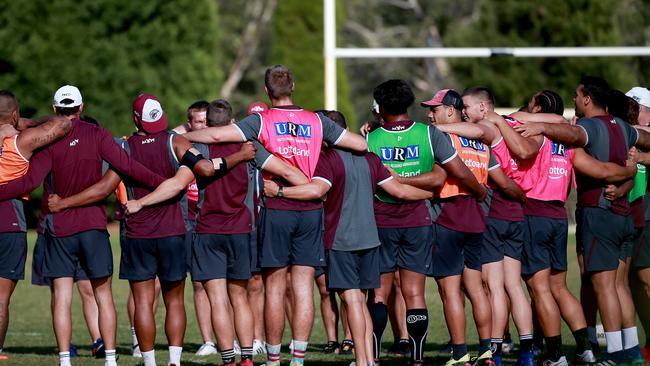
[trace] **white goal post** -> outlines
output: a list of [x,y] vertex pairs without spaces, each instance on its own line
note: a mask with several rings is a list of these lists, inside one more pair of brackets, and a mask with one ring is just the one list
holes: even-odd
[[325,86],[325,109],[337,109],[337,82],[336,61],[340,58],[476,58],[486,58],[494,56],[533,57],[603,57],[626,56],[650,56],[650,47],[511,47],[455,48],[451,47],[425,48],[340,48],[336,46],[336,0],[323,0],[324,12],[324,64]]

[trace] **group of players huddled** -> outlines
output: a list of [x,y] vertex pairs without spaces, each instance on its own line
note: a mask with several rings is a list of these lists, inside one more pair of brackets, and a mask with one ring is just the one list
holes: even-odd
[[[504,338],[511,314],[519,336],[518,366],[563,366],[569,364],[561,345],[561,317],[571,329],[576,345],[575,364],[594,365],[641,364],[650,357],[647,346],[640,348],[636,325],[636,309],[645,327],[650,325],[650,236],[643,233],[650,214],[643,202],[647,184],[644,164],[650,164],[650,100],[650,90],[636,86],[624,95],[597,77],[582,77],[575,91],[575,119],[565,120],[563,99],[551,90],[538,91],[520,111],[504,116],[495,113],[493,93],[485,87],[440,90],[419,105],[428,110],[428,122],[414,122],[407,113],[415,98],[407,82],[387,80],[373,89],[373,121],[362,125],[361,135],[348,131],[344,115],[336,111],[308,112],[292,102],[295,84],[290,69],[278,64],[265,70],[265,89],[271,104],[251,103],[246,118],[235,122],[228,101],[196,102],[188,108],[188,122],[170,131],[160,100],[152,94],[140,94],[133,102],[134,135],[117,139],[83,113],[81,91],[67,84],[54,92],[54,115],[36,120],[20,118],[18,101],[10,91],[0,91],[0,248],[0,359],[10,359],[1,349],[7,332],[9,300],[18,280],[23,278],[27,250],[25,217],[22,206],[23,196],[43,184],[43,198],[34,253],[32,283],[51,286],[52,317],[61,366],[71,365],[71,305],[74,282],[78,286],[95,355],[116,366],[116,315],[112,291],[113,260],[103,199],[117,193],[121,254],[119,277],[130,282],[129,319],[132,325],[134,355],[143,357],[145,366],[154,366],[155,313],[160,292],[166,309],[165,330],[169,346],[169,365],[180,365],[186,325],[184,290],[187,271],[191,274],[196,312],[204,343],[197,355],[220,353],[224,365],[253,365],[253,354],[267,354],[266,366],[279,366],[286,313],[291,325],[291,366],[303,366],[314,319],[314,278],[319,285],[325,313],[338,293],[347,336],[341,347],[328,333],[327,351],[354,351],[355,366],[379,365],[383,332],[390,316],[396,336],[394,349],[410,353],[410,366],[422,365],[430,315],[425,300],[426,277],[436,281],[450,338],[448,366],[503,365]],[[580,301],[566,287],[568,222],[565,203],[572,187],[577,189],[576,244],[582,277]],[[471,358],[466,341],[465,297],[469,298],[479,338],[478,354]],[[599,352],[594,325],[599,311],[607,346]],[[532,302],[525,296],[522,278]]]

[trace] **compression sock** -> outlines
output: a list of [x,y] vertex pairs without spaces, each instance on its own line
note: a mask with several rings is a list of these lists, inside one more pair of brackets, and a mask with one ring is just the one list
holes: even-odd
[[582,353],[587,350],[592,350],[591,344],[589,340],[587,328],[578,329],[572,333],[574,337],[576,345],[576,353]]
[[423,356],[424,348],[428,331],[428,324],[429,322],[427,308],[422,309],[410,309],[406,311],[406,319],[407,331],[410,337],[411,351],[411,361],[423,361]]
[[386,327],[388,319],[388,315],[387,306],[383,303],[369,303],[368,308],[373,325],[373,335],[374,355],[374,359],[378,360],[380,356],[383,333]]

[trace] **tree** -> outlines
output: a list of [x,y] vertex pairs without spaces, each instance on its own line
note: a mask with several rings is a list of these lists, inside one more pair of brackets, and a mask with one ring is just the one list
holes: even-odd
[[52,95],[59,86],[69,83],[78,86],[83,94],[86,113],[94,117],[118,135],[133,130],[131,103],[140,92],[148,92],[157,95],[161,101],[171,124],[184,120],[186,107],[195,100],[215,97],[223,78],[224,60],[218,57],[219,29],[215,2],[208,0],[181,0],[170,2],[159,0],[128,1],[104,0],[88,1],[60,0],[56,1],[38,0],[24,2],[1,0],[0,5],[3,10],[0,14],[0,41],[4,45],[0,51],[0,85],[15,92],[20,101],[23,112],[40,115],[51,113]]
[[[284,0],[279,2],[276,11],[273,21],[272,42],[269,64],[284,64],[292,70],[297,89],[294,101],[298,104],[309,109],[324,109],[324,69],[323,46],[323,6],[321,1]],[[338,108],[346,117],[351,127],[356,126],[356,115],[349,100],[347,74],[341,61],[337,66],[338,96]],[[337,5],[337,18],[340,23],[344,21],[344,11],[340,0]]]

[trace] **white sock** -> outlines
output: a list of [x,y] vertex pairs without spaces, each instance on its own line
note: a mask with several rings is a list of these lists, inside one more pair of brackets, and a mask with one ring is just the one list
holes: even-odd
[[116,350],[114,349],[108,350],[108,348],[105,352],[106,356],[105,357],[105,366],[117,366],[116,359]]
[[131,327],[132,341],[133,346],[135,346],[139,344],[138,341],[136,334],[135,329],[134,327]]
[[628,328],[626,328],[622,329],[623,344],[623,348],[626,350],[636,346],[639,345],[637,330],[636,326]]
[[182,349],[184,348],[177,346],[169,346],[169,364],[173,364],[179,366],[180,364]]
[[71,366],[70,359],[70,352],[59,352],[60,362],[60,366]]
[[605,336],[607,344],[607,353],[612,353],[616,352],[621,351],[623,350],[622,337],[622,332],[620,331],[616,331],[612,332],[605,332]]
[[156,366],[155,355],[155,351],[153,350],[145,352],[141,352],[143,357],[144,362],[144,366]]

